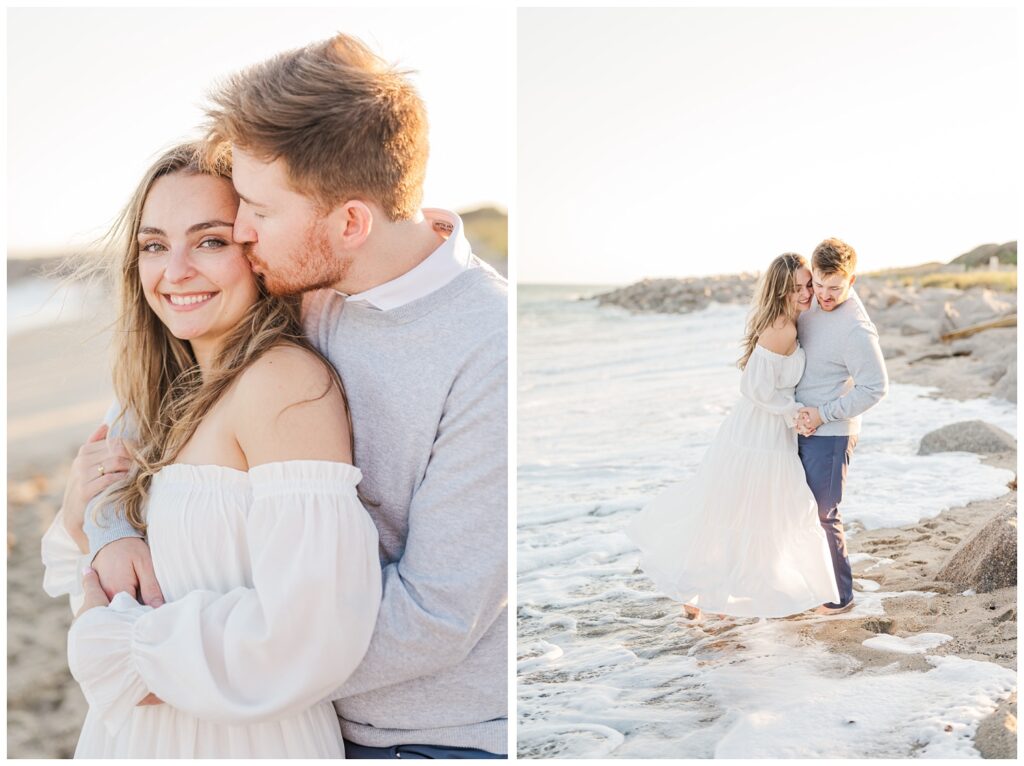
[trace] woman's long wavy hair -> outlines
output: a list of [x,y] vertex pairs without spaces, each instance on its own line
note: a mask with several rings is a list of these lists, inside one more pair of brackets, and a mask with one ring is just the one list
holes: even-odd
[[165,152],[148,170],[107,236],[109,259],[117,286],[119,310],[114,329],[114,387],[121,409],[118,419],[134,428],[137,446],[132,450],[134,461],[126,479],[110,488],[108,497],[136,530],[146,531],[145,504],[152,477],[163,467],[174,462],[203,419],[234,381],[265,352],[284,343],[307,349],[318,356],[331,377],[323,396],[336,384],[342,394],[349,423],[350,444],[354,450],[350,416],[341,379],[333,366],[321,357],[303,336],[300,318],[300,298],[269,296],[258,277],[259,296],[247,313],[226,336],[209,372],[203,377],[189,343],[174,337],[148,305],[138,272],[138,237],[143,207],[153,185],[159,178],[178,173],[208,175],[231,182],[230,160],[224,155],[211,155],[200,142],[180,144]]
[[794,253],[784,253],[773,260],[759,281],[751,311],[748,317],[745,337],[743,342],[744,352],[737,364],[740,369],[744,369],[757,344],[760,335],[780,318],[784,316],[795,321],[790,297],[797,288],[796,273],[800,268],[809,268],[804,257]]

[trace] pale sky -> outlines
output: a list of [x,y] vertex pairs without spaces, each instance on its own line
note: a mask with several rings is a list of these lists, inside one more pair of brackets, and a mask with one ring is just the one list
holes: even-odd
[[1016,240],[1020,200],[1017,183],[1020,138],[1017,23],[1013,9],[809,9],[581,9],[520,9],[518,17],[518,281],[528,283],[624,283],[642,278],[759,271],[783,251],[809,254],[821,239],[837,235],[858,250],[861,271],[950,259],[982,243]]
[[279,52],[343,32],[358,36],[385,59],[418,71],[413,78],[428,108],[431,145],[424,206],[459,209],[492,202],[507,209],[513,192],[510,150],[514,141],[514,11],[473,9],[247,8],[198,8],[16,9],[7,10],[8,134],[8,245],[10,252],[71,248],[94,240],[112,220],[151,161],[166,147],[195,135],[205,93],[215,80]]

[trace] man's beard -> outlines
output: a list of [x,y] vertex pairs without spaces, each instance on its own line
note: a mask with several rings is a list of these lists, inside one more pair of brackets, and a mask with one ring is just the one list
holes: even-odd
[[323,219],[318,219],[311,222],[304,233],[301,246],[287,255],[281,268],[271,270],[266,263],[255,256],[253,243],[244,243],[242,252],[252,265],[260,270],[267,292],[274,296],[292,296],[315,290],[333,286],[342,280],[348,272],[349,263],[332,252]]

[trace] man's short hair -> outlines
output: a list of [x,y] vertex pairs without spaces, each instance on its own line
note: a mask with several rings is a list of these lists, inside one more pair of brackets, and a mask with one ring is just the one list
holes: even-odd
[[812,268],[825,276],[837,273],[841,273],[848,277],[855,274],[857,262],[856,251],[850,246],[837,238],[831,238],[823,241],[814,250],[812,256]]
[[426,108],[405,72],[393,68],[355,38],[340,33],[330,39],[280,54],[230,77],[211,96],[207,140],[215,153],[231,143],[269,162],[281,158],[286,164],[294,190],[311,197],[325,210],[350,199],[361,199],[378,204],[392,221],[411,218],[420,207],[428,153]]

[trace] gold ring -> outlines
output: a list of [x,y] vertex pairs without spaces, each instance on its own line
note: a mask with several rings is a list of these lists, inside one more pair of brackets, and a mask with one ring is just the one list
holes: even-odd
[[105,475],[105,470],[102,464],[101,463],[98,467],[98,472],[101,477]]

